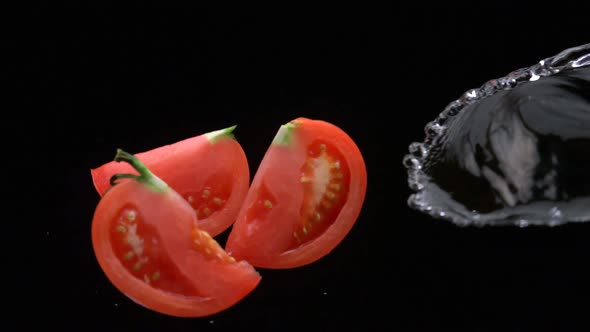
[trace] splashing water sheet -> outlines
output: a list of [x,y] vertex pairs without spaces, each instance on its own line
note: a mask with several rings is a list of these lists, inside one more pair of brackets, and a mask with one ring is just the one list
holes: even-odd
[[467,91],[457,100],[450,103],[435,120],[426,125],[424,142],[411,144],[403,162],[408,171],[408,184],[413,191],[408,200],[409,206],[434,217],[451,221],[458,225],[514,225],[523,227],[530,225],[559,225],[569,222],[590,222],[590,43],[567,49],[532,66],[514,71],[502,78],[490,80],[479,88]]

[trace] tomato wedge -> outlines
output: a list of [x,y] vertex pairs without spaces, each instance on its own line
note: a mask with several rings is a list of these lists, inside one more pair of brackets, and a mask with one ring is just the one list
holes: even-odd
[[131,163],[139,174],[117,174],[113,179],[128,179],[111,188],[100,200],[95,211],[92,226],[92,243],[98,263],[114,286],[134,301],[156,312],[181,317],[198,317],[211,315],[228,308],[238,302],[256,287],[262,277],[246,262],[238,262],[224,251],[208,233],[199,228],[194,210],[184,198],[151,172],[136,157],[119,150],[115,160]]
[[328,254],[345,238],[357,220],[365,198],[367,179],[366,167],[360,151],[355,143],[343,130],[325,121],[298,118],[281,127],[262,160],[228,238],[226,250],[238,259],[246,260],[254,266],[264,268],[291,268],[309,264]]
[[[236,126],[214,131],[141,153],[135,154],[150,170],[168,184],[189,202],[197,214],[199,228],[207,232],[212,236],[216,236],[229,228],[234,221],[248,190],[250,177],[247,159],[242,147],[235,139],[232,133]],[[112,161],[90,171],[96,189],[101,196],[110,188],[109,180],[111,176],[117,173],[128,173],[133,172],[132,166]]]

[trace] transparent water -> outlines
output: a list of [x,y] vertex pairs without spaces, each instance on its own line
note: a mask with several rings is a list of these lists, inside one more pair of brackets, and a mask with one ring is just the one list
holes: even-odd
[[408,201],[409,206],[437,218],[445,219],[460,225],[558,225],[568,222],[590,222],[590,43],[565,50],[557,55],[542,60],[533,66],[517,70],[501,78],[490,80],[478,89],[469,90],[459,99],[450,103],[435,120],[425,126],[425,142],[411,144],[403,162],[408,171],[408,183],[413,192]]

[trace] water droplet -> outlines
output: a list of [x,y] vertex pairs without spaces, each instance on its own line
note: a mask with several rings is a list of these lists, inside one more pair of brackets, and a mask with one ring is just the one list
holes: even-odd
[[213,320],[209,320],[210,325],[211,324],[214,324],[216,322]]
[[489,80],[478,89],[471,89],[447,106],[436,119],[425,126],[425,141],[411,144],[403,162],[408,171],[408,184],[413,191],[408,200],[408,206],[437,218],[449,220],[459,225],[513,225],[521,227],[532,225],[557,225],[565,223],[590,221],[590,120],[590,43],[566,50],[553,57],[546,58],[529,67],[516,70],[501,78]]
[[447,127],[442,126],[438,123],[434,121],[429,123],[425,126],[425,127],[424,131],[428,137],[437,137],[441,135],[446,128]]
[[421,168],[421,164],[419,160],[413,156],[409,155],[406,155],[403,160],[403,164],[408,168],[413,169],[417,169]]
[[409,151],[415,156],[420,158],[426,156],[428,152],[428,151],[424,146],[422,143],[413,142],[409,147]]

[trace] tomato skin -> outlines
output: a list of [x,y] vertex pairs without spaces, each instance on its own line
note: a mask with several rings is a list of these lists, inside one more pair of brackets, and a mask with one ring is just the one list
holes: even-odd
[[[135,154],[150,170],[186,199],[194,197],[195,201],[208,199],[208,202],[194,203],[198,214],[198,226],[212,236],[216,236],[229,228],[234,221],[248,190],[250,175],[246,156],[240,144],[227,133],[228,129],[218,131],[200,135],[144,152]],[[111,186],[109,181],[111,176],[118,173],[136,173],[129,164],[112,161],[91,170],[92,180],[97,191],[102,197]],[[210,197],[204,197],[207,192],[211,192]],[[219,133],[211,137],[211,133]]]
[[[366,193],[367,179],[366,167],[361,153],[354,141],[341,129],[328,122],[303,118],[299,118],[289,123],[294,125],[290,134],[284,140],[286,144],[276,144],[277,136],[263,157],[226,244],[226,250],[236,258],[246,260],[256,267],[276,269],[293,268],[309,264],[327,255],[344,239],[356,222],[361,210]],[[308,180],[302,173],[311,156],[320,146],[327,154],[333,153],[339,158],[330,160],[334,165],[339,164],[341,183],[325,182],[325,186],[339,186],[341,197],[334,198],[338,209],[334,210],[318,208],[313,213],[303,182]],[[303,234],[299,225],[319,210],[317,228],[315,235],[312,228],[307,228]],[[299,244],[293,245],[295,236]],[[334,172],[329,174],[332,182]],[[299,241],[305,235],[308,239]],[[314,174],[323,172],[316,170]]]
[[[169,315],[181,317],[199,317],[211,315],[233,306],[254,289],[260,281],[260,276],[253,267],[245,262],[236,262],[230,263],[209,257],[202,252],[194,249],[194,240],[190,233],[195,231],[196,216],[193,209],[179,194],[172,190],[158,192],[135,180],[129,180],[115,186],[102,197],[96,208],[92,224],[92,241],[95,255],[100,266],[113,285],[132,300],[154,311]],[[158,249],[162,257],[174,269],[163,270],[161,278],[174,278],[180,280],[193,290],[193,294],[189,296],[160,289],[141,279],[134,276],[123,264],[124,259],[116,255],[115,246],[120,245],[112,235],[113,228],[117,226],[116,219],[126,207],[132,207],[141,218],[141,224],[153,229],[158,241]],[[215,250],[216,241],[211,248]],[[144,243],[148,246],[149,238]]]

